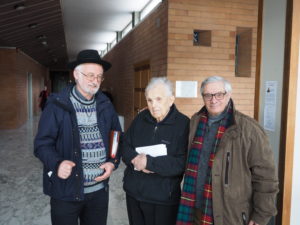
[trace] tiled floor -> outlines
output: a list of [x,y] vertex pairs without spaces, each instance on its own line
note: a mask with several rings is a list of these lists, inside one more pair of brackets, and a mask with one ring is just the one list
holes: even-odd
[[[33,156],[33,139],[36,131],[38,118],[34,118],[26,123],[20,129],[0,131],[0,225],[51,225],[49,210],[49,197],[44,195],[42,191],[42,165],[40,161]],[[124,167],[122,163],[118,169],[113,174],[110,181],[110,200],[108,220],[108,225],[128,225],[124,193],[122,189],[122,179]]]

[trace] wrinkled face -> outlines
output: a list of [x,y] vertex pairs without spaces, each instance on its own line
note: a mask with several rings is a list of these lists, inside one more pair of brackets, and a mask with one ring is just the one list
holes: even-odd
[[76,81],[76,87],[79,92],[85,97],[88,99],[91,99],[99,89],[102,81],[103,75],[103,68],[101,65],[93,63],[85,63],[76,67],[73,74]]
[[[228,104],[229,101],[231,96],[231,93],[226,93],[224,86],[224,84],[222,81],[207,83],[202,94],[204,103],[209,114],[213,116],[216,116],[222,113],[225,109]],[[215,95],[210,99],[210,100],[204,96]]]
[[150,89],[146,95],[146,99],[148,107],[149,110],[151,114],[158,122],[164,119],[165,117],[168,113],[175,99],[174,96],[168,96],[167,93],[165,85],[159,84]]

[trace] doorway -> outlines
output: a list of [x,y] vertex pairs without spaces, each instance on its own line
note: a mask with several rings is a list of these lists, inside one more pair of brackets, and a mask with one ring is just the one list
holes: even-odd
[[144,63],[144,64],[137,66],[135,66],[134,71],[135,69],[134,80],[135,78],[134,85],[134,116],[136,116],[140,111],[146,107],[147,107],[147,104],[145,96],[145,89],[148,83],[151,76],[150,67],[149,63]]
[[28,119],[31,119],[33,116],[33,110],[32,93],[32,73],[28,72],[27,73],[27,100],[28,102],[27,107],[27,111]]

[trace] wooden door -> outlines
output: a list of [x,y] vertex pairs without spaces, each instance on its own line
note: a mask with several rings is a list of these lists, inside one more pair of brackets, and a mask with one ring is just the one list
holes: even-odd
[[134,94],[134,116],[136,116],[143,108],[147,107],[147,104],[145,96],[145,89],[149,81],[150,77],[150,65],[148,64],[141,66],[136,66],[135,69],[135,75]]

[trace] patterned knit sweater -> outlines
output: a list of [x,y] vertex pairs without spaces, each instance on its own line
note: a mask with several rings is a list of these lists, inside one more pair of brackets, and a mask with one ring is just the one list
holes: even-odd
[[98,125],[96,114],[96,103],[94,98],[90,100],[85,99],[78,91],[75,87],[74,87],[71,93],[70,98],[76,112],[78,127],[80,136],[80,140],[82,157],[82,163],[84,179],[84,193],[89,193],[94,192],[103,188],[104,187],[103,183],[96,182],[94,178],[101,175],[104,171],[99,168],[106,160],[106,153],[103,141]]

